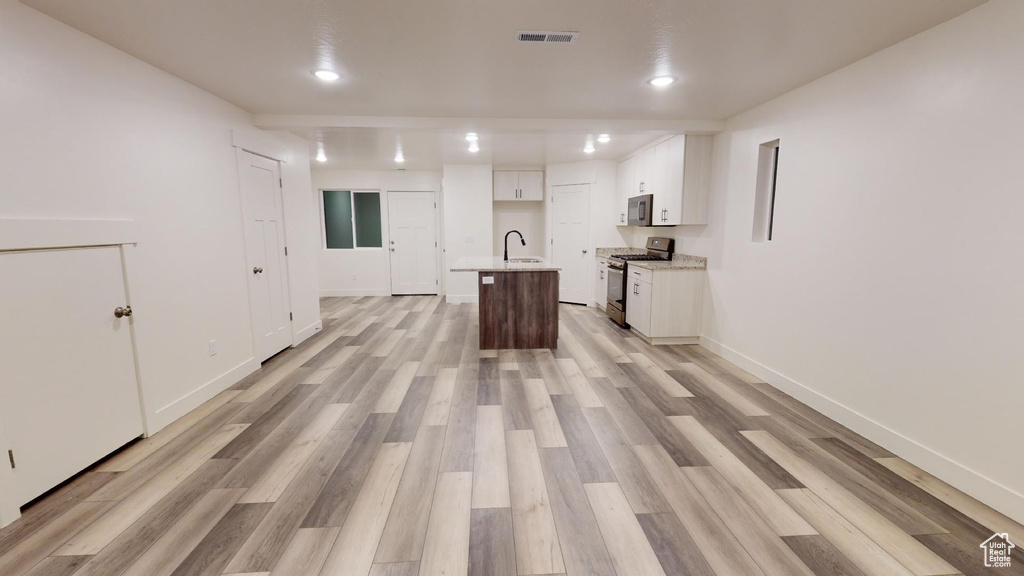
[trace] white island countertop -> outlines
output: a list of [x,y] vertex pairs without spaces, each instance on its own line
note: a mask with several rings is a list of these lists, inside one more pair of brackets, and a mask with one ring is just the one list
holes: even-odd
[[505,262],[502,257],[461,257],[451,267],[451,272],[519,272],[542,271],[558,271],[562,268],[553,265],[545,259],[537,257],[521,258],[511,258],[509,262]]

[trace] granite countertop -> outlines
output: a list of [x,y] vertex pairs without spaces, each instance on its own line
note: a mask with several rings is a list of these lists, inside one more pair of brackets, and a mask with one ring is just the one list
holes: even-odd
[[615,255],[628,254],[646,254],[646,249],[640,249],[624,247],[599,247],[595,249],[596,257],[605,258]]
[[461,257],[451,267],[451,272],[517,272],[540,271],[558,271],[562,268],[553,265],[545,259],[537,257],[529,257],[536,262],[523,262],[513,258],[511,262],[506,262],[500,257]]
[[705,270],[707,267],[707,258],[683,254],[674,254],[672,261],[633,261],[628,263],[628,267],[634,267],[649,270]]

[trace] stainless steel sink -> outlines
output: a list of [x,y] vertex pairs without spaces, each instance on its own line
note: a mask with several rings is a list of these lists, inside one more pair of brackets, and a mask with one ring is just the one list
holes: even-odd
[[537,258],[532,258],[525,257],[521,258],[511,258],[508,260],[512,263],[540,263],[544,260]]

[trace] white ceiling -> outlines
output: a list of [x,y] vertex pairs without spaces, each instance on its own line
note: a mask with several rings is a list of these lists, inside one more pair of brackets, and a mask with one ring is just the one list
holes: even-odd
[[[361,0],[179,0],[172,2],[126,0],[22,0],[26,4],[258,115],[324,115],[408,117],[669,120],[723,120],[969,10],[983,0],[590,0]],[[507,138],[495,131],[494,161],[515,164],[521,155],[548,160],[561,149],[558,133]],[[371,127],[358,131],[346,126],[328,137],[328,155],[337,140],[338,155],[370,157],[362,144],[379,146],[401,128]],[[570,45],[516,43],[516,30],[579,30],[580,38]],[[439,147],[423,155],[446,159],[449,154],[444,133],[403,133],[410,144],[436,139]],[[312,69],[330,67],[343,74],[340,81],[328,85],[311,76]],[[681,81],[666,89],[654,89],[645,80],[660,74],[675,74]],[[310,129],[309,122],[292,122],[297,133]],[[544,148],[520,150],[515,141]]]
[[[589,135],[580,133],[539,133],[479,132],[479,152],[469,153],[465,132],[441,129],[344,128],[328,130],[297,129],[292,131],[312,142],[323,141],[328,162],[313,164],[327,168],[348,169],[396,169],[419,170],[438,169],[444,164],[491,164],[510,167],[540,167],[549,164],[595,159],[617,159],[658,138],[657,134],[642,133],[616,134],[612,141],[606,144],[594,142],[595,152],[587,155],[583,150]],[[406,161],[400,164],[393,161],[399,146]]]

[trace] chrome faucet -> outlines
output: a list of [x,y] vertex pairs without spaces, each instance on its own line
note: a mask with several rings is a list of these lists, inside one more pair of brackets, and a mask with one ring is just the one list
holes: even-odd
[[523,246],[527,245],[524,238],[522,234],[517,230],[512,230],[507,232],[504,239],[504,261],[507,262],[509,261],[508,252],[508,236],[513,233],[517,234],[519,236]]

